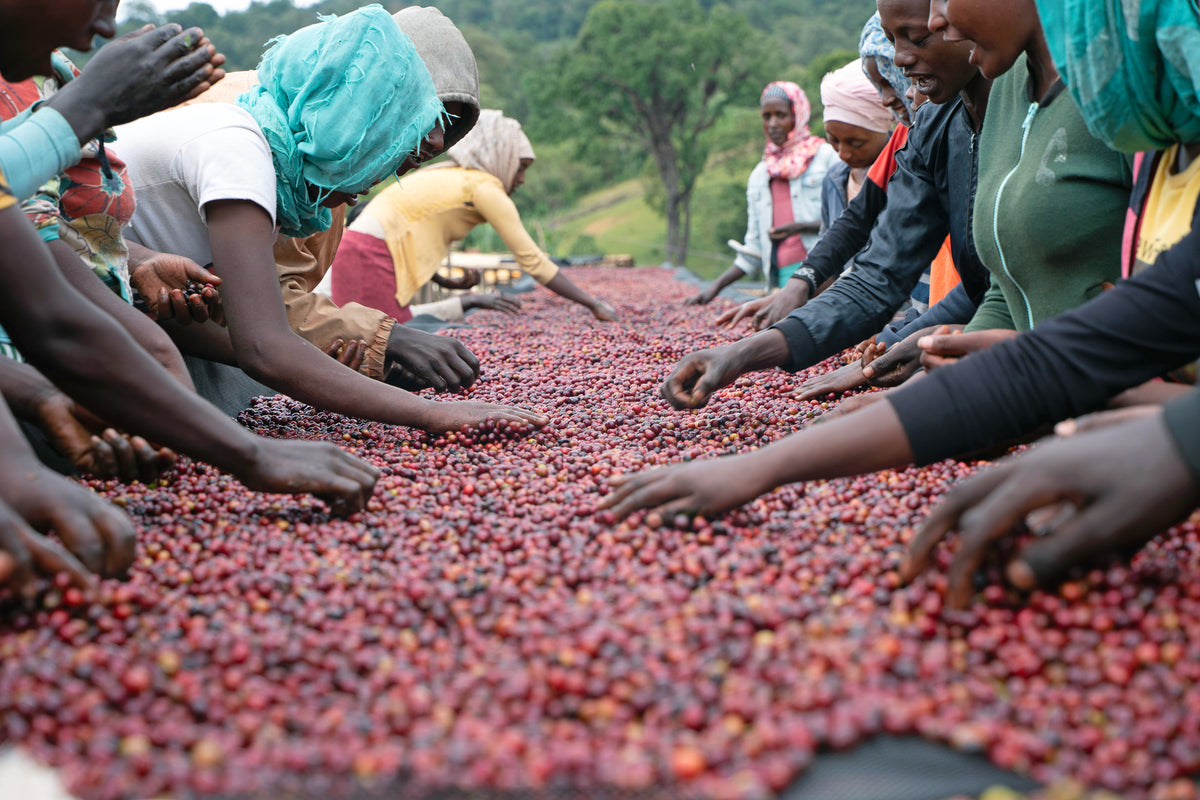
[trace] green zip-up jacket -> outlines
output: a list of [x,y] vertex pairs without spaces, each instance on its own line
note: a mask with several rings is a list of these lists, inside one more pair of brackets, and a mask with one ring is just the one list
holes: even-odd
[[1040,105],[1032,99],[1032,80],[1024,54],[1007,73],[994,81],[979,142],[979,176],[973,218],[973,238],[979,257],[991,274],[991,289],[966,330],[1006,328],[1022,331],[1079,305],[1101,292],[1103,282],[1115,283],[1120,277],[1120,244],[1132,183],[1132,158],[1111,149],[1091,135],[1078,108],[1060,83]]

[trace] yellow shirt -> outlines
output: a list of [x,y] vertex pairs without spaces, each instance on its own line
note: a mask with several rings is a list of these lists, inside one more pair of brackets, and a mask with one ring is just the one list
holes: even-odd
[[1198,197],[1200,197],[1200,159],[1195,159],[1181,173],[1174,170],[1179,158],[1180,145],[1175,145],[1163,154],[1148,193],[1142,217],[1133,270],[1135,275],[1155,262],[1159,255],[1172,247],[1191,231]]
[[436,273],[454,242],[462,240],[474,227],[485,222],[492,225],[514,257],[519,268],[544,285],[557,276],[558,268],[536,244],[526,231],[515,206],[499,179],[486,172],[453,166],[421,169],[401,179],[374,198],[350,227],[353,231],[384,238],[393,259],[396,279],[396,300],[401,305],[408,305],[421,287]]
[[0,211],[16,205],[16,200],[7,182],[7,180],[2,170],[0,170]]
[[[1192,230],[1193,220],[1200,191],[1200,159],[1195,159],[1181,172],[1174,171],[1180,155],[1180,144],[1166,150],[1160,160],[1148,192],[1142,216],[1136,248],[1136,260],[1131,271],[1135,275],[1151,266],[1162,253],[1174,246]],[[1195,384],[1200,373],[1200,362],[1195,362],[1172,372],[1170,376],[1183,383]]]

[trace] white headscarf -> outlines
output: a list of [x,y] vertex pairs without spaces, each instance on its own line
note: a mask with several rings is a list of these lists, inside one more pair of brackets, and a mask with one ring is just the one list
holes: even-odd
[[522,159],[533,160],[535,155],[531,144],[516,120],[506,117],[498,110],[486,109],[481,112],[476,126],[455,146],[448,151],[447,156],[455,164],[464,168],[481,170],[499,178],[508,193],[512,191]]

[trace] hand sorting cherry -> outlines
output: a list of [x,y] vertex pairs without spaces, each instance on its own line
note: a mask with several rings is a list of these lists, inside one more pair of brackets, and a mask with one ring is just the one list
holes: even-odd
[[9,597],[0,604],[0,735],[56,768],[83,800],[314,789],[336,793],[403,777],[407,786],[493,788],[670,786],[711,799],[771,797],[797,778],[822,749],[847,749],[871,735],[918,735],[974,753],[1046,783],[1066,777],[1131,798],[1193,800],[1200,761],[1200,537],[1195,520],[1158,539],[1129,565],[1093,570],[1049,592],[1017,596],[989,569],[973,607],[962,613],[943,609],[944,572],[901,588],[896,569],[914,527],[946,488],[976,468],[956,463],[783,488],[719,519],[614,520],[593,510],[610,477],[629,470],[740,451],[782,437],[830,405],[792,400],[784,391],[840,363],[835,359],[804,374],[758,373],[719,393],[699,412],[673,412],[657,395],[658,383],[682,355],[730,336],[712,326],[713,310],[680,305],[691,290],[657,270],[576,270],[572,279],[623,302],[620,325],[596,323],[542,292],[529,297],[520,316],[475,315],[475,327],[454,331],[485,365],[471,398],[526,406],[551,415],[552,424],[535,432],[499,424],[439,437],[320,413],[285,398],[261,399],[242,419],[267,436],[331,440],[372,461],[384,474],[366,512],[337,520],[315,499],[253,494],[207,466],[183,462],[162,488],[96,482],[95,488],[125,508],[139,526],[139,558],[127,583],[106,582],[95,605],[64,585],[49,585],[32,607]]

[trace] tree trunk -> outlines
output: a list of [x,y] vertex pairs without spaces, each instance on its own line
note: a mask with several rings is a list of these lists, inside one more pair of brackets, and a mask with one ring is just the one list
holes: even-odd
[[666,264],[677,267],[684,266],[686,257],[686,241],[681,220],[681,204],[678,192],[671,192],[667,194],[665,206],[667,227],[666,234]]
[[671,141],[669,131],[660,137],[652,139],[652,153],[661,178],[665,194],[666,236],[665,261],[669,266],[684,266],[686,262],[688,234],[688,210],[691,190],[684,187],[677,159],[678,155]]

